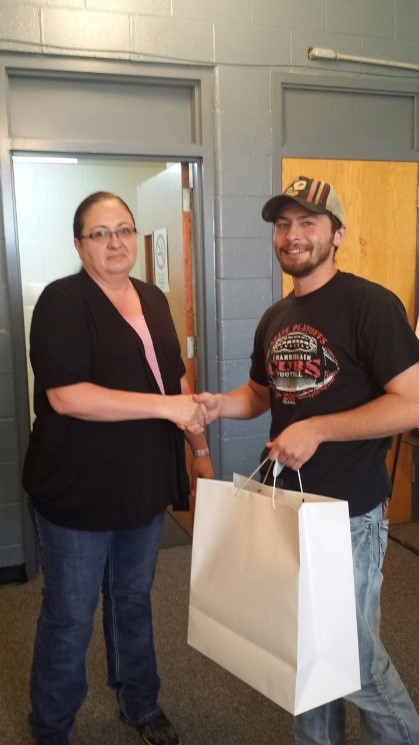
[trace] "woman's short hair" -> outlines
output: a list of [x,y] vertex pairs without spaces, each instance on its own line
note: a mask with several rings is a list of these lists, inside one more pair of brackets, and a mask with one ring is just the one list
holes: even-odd
[[117,200],[130,214],[135,227],[135,220],[132,212],[124,200],[120,197],[110,192],[102,191],[93,193],[84,199],[79,205],[76,210],[73,221],[73,232],[74,238],[79,239],[83,233],[84,225],[84,220],[86,212],[94,205],[102,201],[113,200]]

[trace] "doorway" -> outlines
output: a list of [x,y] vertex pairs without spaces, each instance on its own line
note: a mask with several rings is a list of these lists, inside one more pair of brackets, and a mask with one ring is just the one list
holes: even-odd
[[[68,158],[60,158],[34,154],[13,156],[13,169],[26,348],[30,415],[33,422],[33,375],[29,358],[29,333],[33,308],[44,287],[55,279],[77,272],[81,265],[73,243],[72,221],[75,209],[86,196],[96,191],[109,191],[118,195],[127,203],[134,215],[138,230],[138,256],[131,275],[143,280],[158,283],[156,276],[150,277],[150,262],[155,252],[153,237],[158,229],[164,230],[167,237],[167,286],[161,287],[167,297],[178,335],[191,389],[195,390],[196,381],[195,360],[195,345],[190,343],[190,337],[195,338],[195,309],[193,245],[190,217],[185,191],[192,186],[193,170],[189,163],[80,156]],[[175,517],[189,533],[193,524],[190,514],[173,513]],[[189,229],[184,225],[189,221]]]

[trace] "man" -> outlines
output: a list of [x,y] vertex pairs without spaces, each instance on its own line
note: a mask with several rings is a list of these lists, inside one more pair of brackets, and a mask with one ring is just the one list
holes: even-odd
[[[419,718],[405,688],[380,641],[380,611],[381,569],[386,545],[388,525],[386,510],[391,489],[385,461],[392,435],[419,426],[419,342],[409,324],[400,300],[385,288],[351,274],[337,271],[334,257],[346,234],[343,204],[330,184],[301,175],[280,195],[271,198],[262,209],[262,218],[274,224],[274,248],[282,270],[293,277],[293,292],[266,311],[256,330],[248,383],[227,393],[202,394],[195,399],[207,407],[207,422],[221,416],[240,419],[256,417],[271,408],[272,421],[267,451],[271,460],[284,464],[279,484],[288,489],[299,489],[297,469],[305,491],[348,500],[351,522],[362,689],[346,697],[360,708],[363,745],[419,745]],[[294,736],[298,745],[344,745],[345,739],[344,701],[340,699],[295,717]]]

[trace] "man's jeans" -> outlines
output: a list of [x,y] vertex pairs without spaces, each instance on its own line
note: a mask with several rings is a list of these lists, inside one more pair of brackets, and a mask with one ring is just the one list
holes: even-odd
[[[361,742],[365,745],[419,745],[419,717],[409,696],[380,639],[380,595],[383,576],[381,570],[388,539],[388,520],[382,518],[382,504],[369,513],[350,519],[351,529],[361,673],[361,690],[345,697],[360,708]],[[333,702],[316,708],[294,718],[294,738],[298,745],[345,745],[345,703],[342,698]]]
[[138,529],[98,532],[68,529],[53,524],[34,511],[34,523],[38,534],[44,579],[43,600],[36,634],[31,682],[32,711],[29,720],[38,745],[68,745],[68,736],[87,693],[86,654],[93,628],[94,619],[101,590],[103,594],[103,621],[108,663],[108,685],[115,691],[123,714],[132,725],[147,721],[160,711],[157,701],[160,684],[157,672],[153,638],[150,593],[154,575],[164,514],[160,514],[145,526]]

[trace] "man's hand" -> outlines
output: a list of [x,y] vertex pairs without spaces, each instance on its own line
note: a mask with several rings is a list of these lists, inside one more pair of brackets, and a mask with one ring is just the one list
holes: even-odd
[[203,432],[206,421],[206,411],[204,407],[194,401],[193,396],[180,394],[181,395],[168,396],[167,401],[171,410],[168,418],[176,423],[179,429],[186,431],[192,434],[199,434]]
[[270,451],[269,456],[272,460],[277,460],[282,464],[294,470],[299,470],[313,455],[316,451],[321,441],[316,432],[314,421],[307,419],[295,423],[288,426],[277,438],[266,444]]
[[208,424],[212,422],[221,415],[221,403],[219,394],[212,394],[208,392],[201,392],[203,393],[193,395],[194,401],[201,406],[203,412],[205,417],[205,423]]

